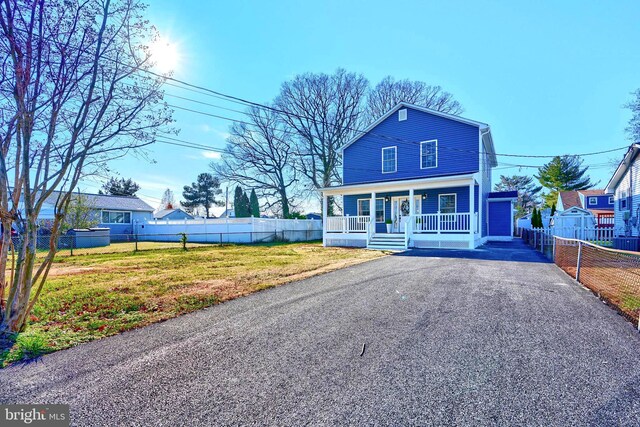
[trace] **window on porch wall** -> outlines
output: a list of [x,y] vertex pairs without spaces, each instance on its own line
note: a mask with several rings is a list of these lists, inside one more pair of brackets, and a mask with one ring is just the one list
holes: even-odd
[[[370,216],[370,199],[358,199],[357,210],[357,216]],[[376,222],[385,222],[384,203],[384,198],[376,198]]]
[[454,194],[439,195],[439,209],[441,213],[456,213],[456,195]]

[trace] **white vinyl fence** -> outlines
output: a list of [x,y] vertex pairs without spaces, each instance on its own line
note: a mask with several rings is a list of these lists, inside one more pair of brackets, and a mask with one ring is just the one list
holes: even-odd
[[139,241],[178,242],[182,237],[182,233],[186,234],[188,242],[199,243],[252,243],[276,241],[306,241],[322,239],[322,220],[314,220],[251,218],[207,219],[201,218],[186,220],[153,220],[135,225],[135,231]]
[[575,239],[592,242],[605,246],[609,246],[613,244],[613,239],[615,236],[615,230],[611,227],[549,227],[547,228],[530,228],[532,231],[546,234],[552,236],[571,239]]

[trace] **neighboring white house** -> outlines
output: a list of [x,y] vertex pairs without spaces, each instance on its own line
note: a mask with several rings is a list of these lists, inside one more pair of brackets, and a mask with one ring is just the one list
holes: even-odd
[[639,236],[640,214],[640,164],[637,160],[640,152],[640,143],[634,143],[629,148],[606,187],[605,192],[614,196],[614,226],[616,236]]

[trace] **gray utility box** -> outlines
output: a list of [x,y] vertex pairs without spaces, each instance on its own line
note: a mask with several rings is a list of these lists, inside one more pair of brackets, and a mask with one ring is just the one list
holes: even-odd
[[620,250],[633,251],[637,252],[640,251],[640,237],[615,237],[613,241],[613,247]]
[[90,229],[75,229],[69,230],[68,234],[73,236],[73,248],[83,248],[102,247],[110,245],[110,228],[92,228]]

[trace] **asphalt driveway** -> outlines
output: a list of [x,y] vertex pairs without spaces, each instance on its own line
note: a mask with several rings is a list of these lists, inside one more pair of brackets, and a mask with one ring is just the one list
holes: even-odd
[[388,257],[263,292],[145,328],[45,356],[39,362],[0,370],[0,401],[7,403],[71,403],[73,425],[102,426],[149,425],[292,425],[639,425],[640,417],[640,337],[635,328],[535,252],[519,244],[501,244],[474,251],[416,251]]

